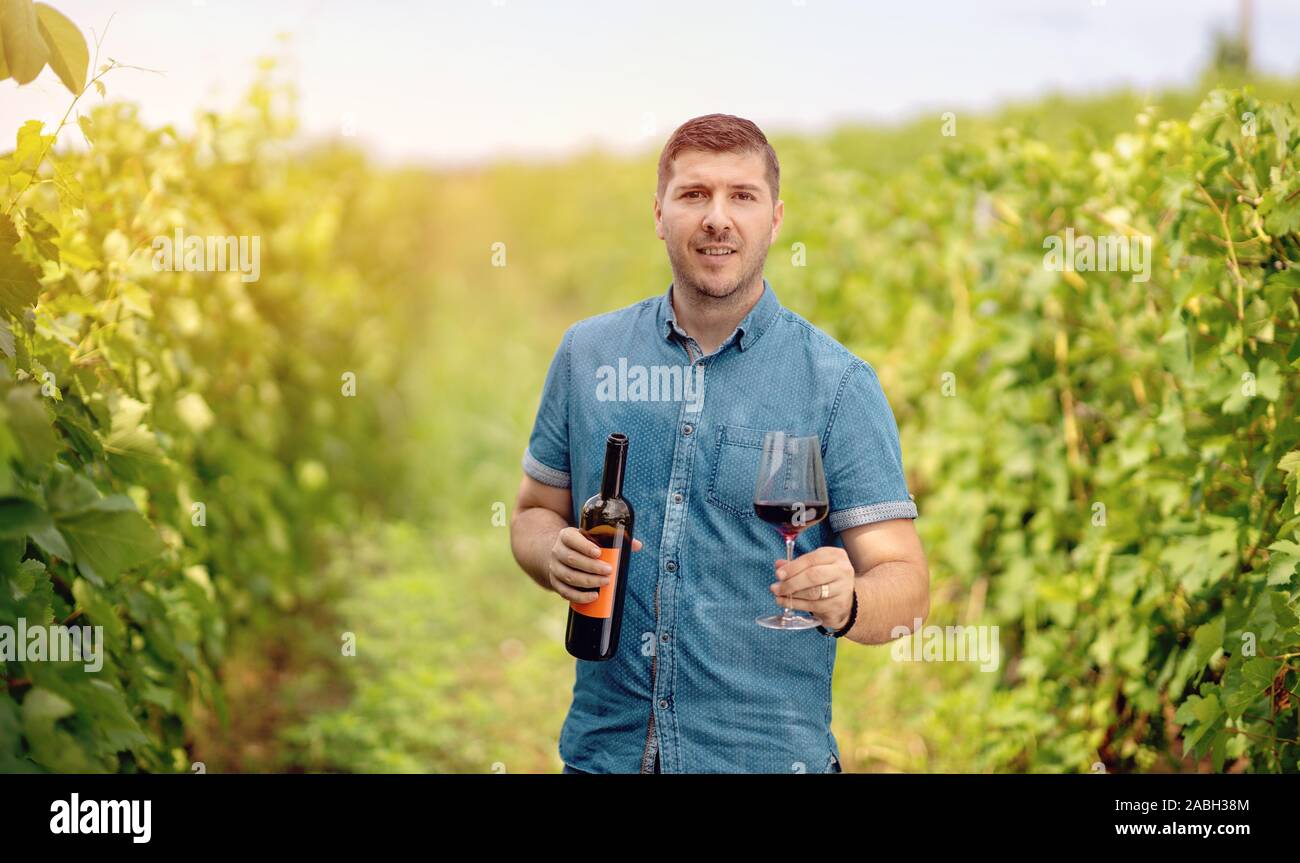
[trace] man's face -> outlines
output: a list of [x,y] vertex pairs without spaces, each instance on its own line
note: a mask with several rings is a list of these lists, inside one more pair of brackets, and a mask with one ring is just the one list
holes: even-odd
[[[674,284],[720,300],[761,280],[767,251],[777,237],[783,214],[783,202],[773,202],[765,174],[765,161],[760,153],[717,153],[687,149],[674,158],[672,175],[661,200],[655,197],[656,234],[664,240],[674,275]],[[705,251],[714,246],[714,255]]]

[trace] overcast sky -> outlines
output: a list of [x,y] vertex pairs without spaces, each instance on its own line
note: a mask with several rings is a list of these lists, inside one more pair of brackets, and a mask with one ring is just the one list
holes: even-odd
[[[657,150],[674,126],[692,116],[717,110],[749,117],[768,131],[823,127],[843,119],[895,120],[922,113],[985,107],[1054,89],[1086,93],[1126,84],[1142,89],[1190,82],[1207,61],[1212,28],[1236,28],[1238,0],[723,0],[428,0],[419,3],[400,0],[49,0],[89,34],[112,21],[100,56],[163,71],[161,75],[121,69],[107,79],[110,96],[139,102],[146,120],[189,128],[195,108],[229,106],[250,80],[256,57],[277,50],[276,33],[288,32],[306,130],[330,135],[348,127],[382,158],[441,164],[483,160],[503,153],[556,156],[597,144],[617,151]],[[1300,0],[1254,0],[1256,65],[1272,73],[1300,75]],[[0,129],[14,129],[31,116],[55,125],[71,98],[48,69],[32,86],[0,81]]]

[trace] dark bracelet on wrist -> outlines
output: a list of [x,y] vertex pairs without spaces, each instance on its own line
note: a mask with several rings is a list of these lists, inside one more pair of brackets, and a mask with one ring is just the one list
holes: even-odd
[[855,622],[858,609],[858,604],[855,586],[853,593],[851,611],[848,619],[842,628],[833,633],[822,626],[818,624],[817,629],[825,635],[839,638],[846,634],[852,627]]

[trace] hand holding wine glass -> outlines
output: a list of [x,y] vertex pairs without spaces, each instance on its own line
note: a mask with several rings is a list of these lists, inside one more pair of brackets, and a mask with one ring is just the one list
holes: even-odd
[[851,617],[857,575],[845,548],[837,546],[823,546],[797,557],[793,561],[775,560],[778,581],[770,587],[773,593],[782,598],[784,605],[796,610],[808,610],[823,622],[823,626],[833,631],[839,630]]

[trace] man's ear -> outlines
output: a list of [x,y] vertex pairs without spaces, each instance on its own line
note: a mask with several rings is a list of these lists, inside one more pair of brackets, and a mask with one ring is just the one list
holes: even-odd
[[655,223],[656,236],[660,239],[665,239],[665,236],[662,225],[662,217],[660,201],[657,193],[653,199],[653,206],[652,210]]

